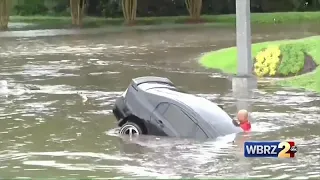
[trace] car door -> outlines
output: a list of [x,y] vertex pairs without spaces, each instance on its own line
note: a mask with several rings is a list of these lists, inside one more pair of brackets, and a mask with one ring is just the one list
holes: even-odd
[[201,128],[197,125],[193,119],[193,117],[188,115],[182,108],[178,106],[170,103],[166,111],[164,112],[163,117],[170,123],[172,127],[178,135],[180,137],[187,137],[201,139],[207,139],[208,137]]
[[172,132],[169,129],[168,125],[164,119],[163,115],[169,106],[170,105],[166,102],[160,102],[153,111],[148,122],[148,124],[149,134],[158,135],[167,135],[172,136]]

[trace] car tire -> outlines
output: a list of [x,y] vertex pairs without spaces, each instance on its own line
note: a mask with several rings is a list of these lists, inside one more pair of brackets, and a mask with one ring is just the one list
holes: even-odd
[[129,121],[127,122],[120,127],[119,134],[122,135],[127,135],[131,136],[134,135],[139,135],[143,134],[142,128],[137,124],[133,122]]

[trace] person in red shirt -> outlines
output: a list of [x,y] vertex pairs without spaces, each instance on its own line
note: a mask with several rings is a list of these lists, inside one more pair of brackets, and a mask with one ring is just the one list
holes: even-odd
[[236,141],[234,141],[240,148],[241,152],[245,151],[244,150],[244,142],[250,139],[250,136],[247,136],[250,134],[247,134],[247,133],[251,131],[251,124],[249,120],[249,115],[248,111],[243,109],[243,110],[238,111],[237,116],[237,120],[233,120],[234,125],[242,128],[242,129],[245,133],[246,134],[241,136],[239,137],[241,138]]
[[235,122],[236,127],[237,126],[240,126],[244,131],[245,132],[249,132],[251,129],[251,124],[249,120],[249,116],[248,111],[243,109],[244,110],[240,110],[237,115],[237,118],[239,122]]

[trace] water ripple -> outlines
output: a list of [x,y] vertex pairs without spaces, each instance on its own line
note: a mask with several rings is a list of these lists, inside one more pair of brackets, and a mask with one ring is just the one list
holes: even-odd
[[[272,86],[266,82],[259,82],[259,89],[252,92],[248,98],[242,99],[235,97],[231,90],[231,83],[227,76],[198,67],[197,59],[201,53],[220,47],[232,46],[234,41],[223,39],[225,35],[209,39],[201,33],[197,34],[188,32],[176,33],[157,33],[158,40],[154,35],[137,33],[132,35],[124,33],[117,37],[85,36],[80,35],[49,38],[37,38],[29,37],[14,39],[7,38],[0,42],[0,72],[1,80],[8,80],[8,90],[0,99],[0,176],[11,178],[37,178],[41,177],[54,178],[124,178],[128,177],[143,178],[235,178],[257,178],[292,179],[320,178],[319,135],[320,95]],[[155,75],[169,77],[180,87],[222,105],[231,116],[235,116],[237,103],[244,102],[251,106],[252,132],[248,135],[232,135],[204,142],[193,140],[162,137],[151,137],[143,136],[137,139],[129,139],[118,136],[115,119],[112,115],[112,105],[127,87],[133,76]],[[299,150],[295,159],[249,159],[243,157],[243,143],[247,140],[294,140]],[[182,37],[178,42],[177,37]]]

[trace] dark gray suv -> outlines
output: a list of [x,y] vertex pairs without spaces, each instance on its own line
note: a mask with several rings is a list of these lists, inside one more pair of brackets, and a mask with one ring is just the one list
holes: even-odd
[[119,133],[122,134],[134,135],[144,134],[160,136],[167,136],[191,138],[201,139],[214,138],[234,133],[242,132],[241,128],[237,127],[227,113],[216,104],[202,97],[197,96],[180,91],[169,79],[161,77],[146,76],[133,79],[126,91],[117,99],[113,109],[113,113],[118,121],[118,125],[120,128]]

